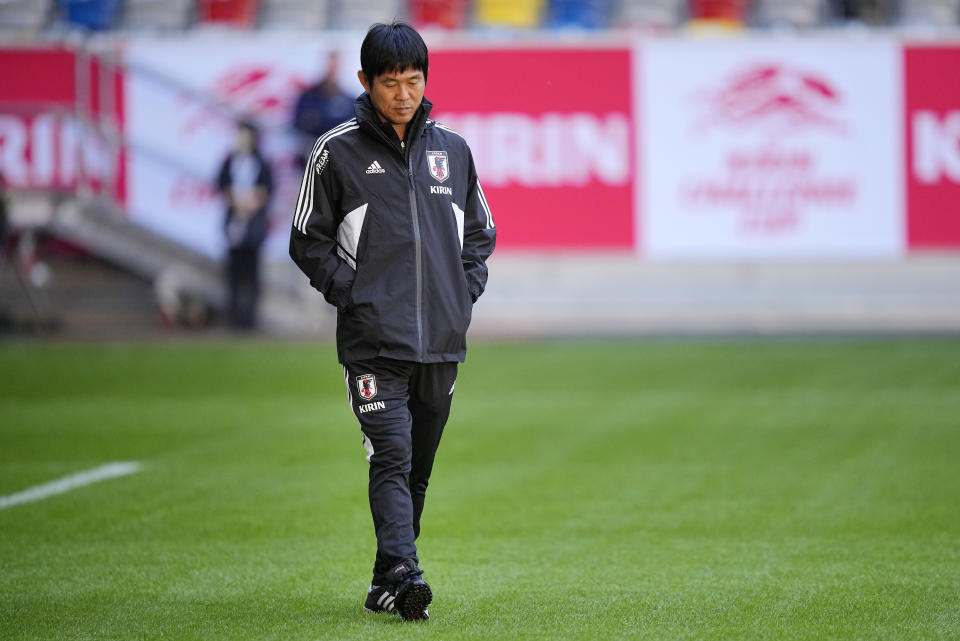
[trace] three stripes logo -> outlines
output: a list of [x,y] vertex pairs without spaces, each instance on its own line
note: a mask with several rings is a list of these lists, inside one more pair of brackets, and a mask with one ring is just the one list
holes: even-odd
[[385,174],[385,169],[381,166],[379,162],[375,160],[366,170],[366,174]]

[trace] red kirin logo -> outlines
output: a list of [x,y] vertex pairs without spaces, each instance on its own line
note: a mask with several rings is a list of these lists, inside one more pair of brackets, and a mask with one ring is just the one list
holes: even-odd
[[[216,78],[209,87],[208,92],[213,99],[223,105],[227,105],[238,114],[249,117],[254,117],[261,122],[285,122],[291,117],[293,104],[297,96],[306,87],[306,83],[298,77],[267,65],[252,65],[232,68]],[[218,109],[214,106],[187,95],[183,98],[196,107],[195,113],[184,121],[182,132],[188,136],[199,128],[218,120],[217,115]]]
[[792,68],[782,64],[771,63],[754,65],[732,75],[722,88],[699,94],[696,98],[707,112],[697,124],[697,129],[707,129],[716,126],[732,127],[737,129],[758,127],[772,134],[782,135],[810,129],[822,129],[838,133],[844,131],[843,123],[834,115],[841,104],[840,92],[823,77],[807,70]]

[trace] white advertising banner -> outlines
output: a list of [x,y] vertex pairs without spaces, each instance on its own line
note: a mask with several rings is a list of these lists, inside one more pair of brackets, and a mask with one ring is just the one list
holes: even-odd
[[861,40],[857,41],[759,40],[652,41],[637,49],[634,68],[640,154],[638,246],[646,256],[657,259],[727,258],[732,259],[893,257],[904,253],[901,135],[900,49],[893,41]]
[[125,84],[126,135],[132,149],[128,157],[128,209],[131,220],[216,259],[225,249],[222,225],[225,207],[213,186],[220,166],[235,137],[235,114],[253,118],[262,130],[261,148],[272,165],[275,189],[271,204],[271,228],[264,251],[267,259],[287,256],[291,213],[300,177],[297,160],[302,143],[290,131],[297,98],[304,88],[322,79],[332,61],[329,52],[341,52],[336,76],[342,89],[353,97],[363,91],[357,79],[359,41],[349,40],[233,37],[219,32],[208,38],[134,39],[124,51],[130,67]]

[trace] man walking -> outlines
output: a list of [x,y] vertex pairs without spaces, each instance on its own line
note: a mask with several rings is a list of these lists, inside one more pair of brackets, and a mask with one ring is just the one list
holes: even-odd
[[378,544],[372,579],[364,607],[371,612],[397,612],[406,620],[426,619],[433,592],[422,577],[416,547],[425,495],[439,441],[450,410],[458,364],[466,358],[465,336],[474,303],[484,291],[487,278],[486,261],[495,247],[496,230],[467,145],[457,133],[428,118],[432,105],[424,96],[428,70],[428,51],[420,36],[411,26],[398,22],[371,26],[362,44],[359,78],[366,92],[355,101],[355,117],[319,137],[307,161],[291,232],[290,255],[328,302],[338,308],[337,346],[353,411],[360,422],[369,468],[369,500]]

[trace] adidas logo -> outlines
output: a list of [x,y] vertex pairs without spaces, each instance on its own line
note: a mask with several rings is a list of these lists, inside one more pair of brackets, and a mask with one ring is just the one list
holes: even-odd
[[367,169],[366,172],[368,174],[381,174],[385,173],[385,169],[383,169],[379,162],[375,160]]

